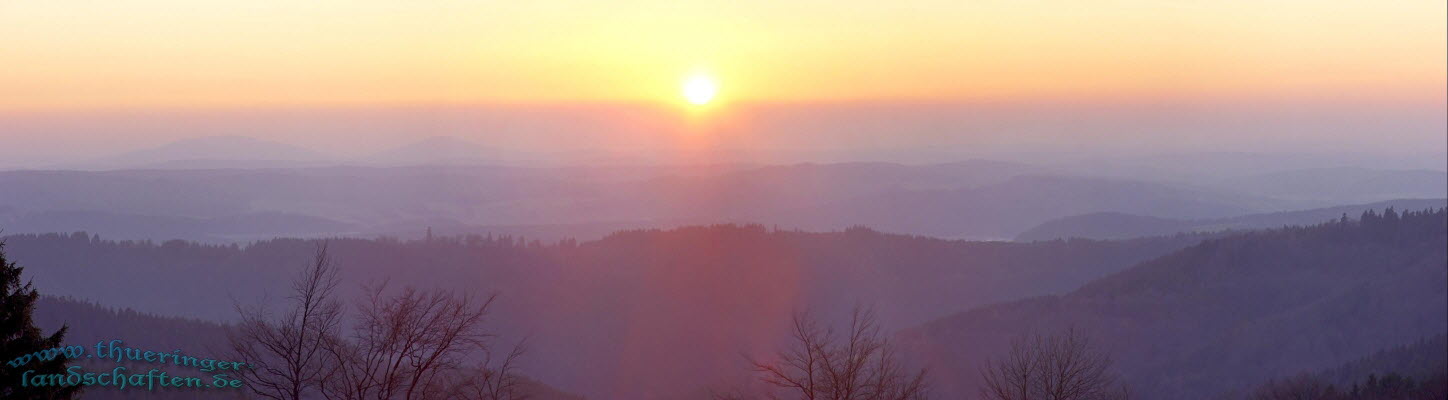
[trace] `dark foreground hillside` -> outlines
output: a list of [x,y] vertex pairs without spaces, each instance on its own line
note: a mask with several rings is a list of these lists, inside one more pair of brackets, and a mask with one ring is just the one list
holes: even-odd
[[1002,352],[1014,336],[1033,331],[1051,331],[1074,327],[1088,334],[1116,359],[1116,367],[1139,399],[1210,399],[1266,379],[1321,371],[1391,348],[1448,332],[1448,211],[1396,213],[1390,210],[1382,214],[1365,213],[1359,221],[1342,220],[1315,226],[1248,233],[1210,240],[1091,283],[1067,295],[1041,297],[984,307],[931,322],[903,333],[901,339],[934,370],[942,396],[975,395],[981,362]]
[[[44,296],[39,299],[34,313],[37,326],[47,333],[66,326],[65,345],[78,345],[90,348],[100,341],[122,340],[121,346],[146,350],[165,351],[180,350],[183,354],[206,358],[231,359],[227,334],[230,326],[192,319],[159,316],[126,309],[115,309],[73,299]],[[170,399],[178,400],[201,399],[251,399],[256,397],[247,392],[229,391],[203,391],[191,389],[161,389],[153,391],[94,386],[82,391],[81,399],[89,400]],[[577,400],[582,398],[524,377],[520,390],[531,400]],[[118,364],[114,361],[80,360],[70,365],[80,365],[88,371],[107,371],[118,365],[136,369],[147,364],[132,362]],[[205,378],[215,373],[202,373],[192,369],[160,367],[173,375]]]
[[[63,326],[67,328],[63,344],[83,346],[90,352],[95,352],[94,345],[103,341],[121,340],[120,346],[165,352],[179,349],[184,354],[202,358],[226,359],[227,345],[227,325],[191,319],[166,317],[123,309],[108,308],[93,303],[64,298],[43,296],[37,301],[34,316],[36,325],[46,332],[51,332]],[[149,391],[142,389],[93,386],[82,391],[80,398],[87,400],[158,399],[163,400],[212,399],[245,399],[244,392],[230,390],[207,392],[194,389],[177,389]],[[119,366],[137,370],[155,365],[134,362],[118,363],[112,360],[83,360],[72,360],[68,365],[78,365],[90,372],[107,371]],[[211,376],[191,368],[173,368],[162,366],[161,369],[175,376],[205,378]]]
[[[771,350],[784,334],[791,311],[807,308],[848,308],[857,302],[876,305],[888,329],[906,327],[983,304],[1071,290],[1086,282],[1200,241],[1202,237],[1184,236],[1113,242],[1076,240],[1033,243],[973,242],[884,234],[860,228],[830,234],[775,230],[760,226],[717,226],[622,232],[594,242],[545,244],[509,237],[442,237],[416,241],[341,239],[330,241],[329,251],[343,272],[343,292],[354,296],[363,284],[389,280],[394,285],[438,286],[477,293],[499,293],[499,302],[489,326],[512,340],[527,336],[532,347],[523,372],[565,390],[598,398],[672,398],[746,371],[740,352]],[[92,300],[111,307],[126,307],[153,313],[221,321],[234,318],[233,298],[247,302],[283,296],[293,273],[307,264],[321,241],[289,239],[263,241],[247,246],[217,246],[178,241],[160,243],[111,241],[84,234],[19,235],[6,238],[10,257],[23,265],[41,293]]]

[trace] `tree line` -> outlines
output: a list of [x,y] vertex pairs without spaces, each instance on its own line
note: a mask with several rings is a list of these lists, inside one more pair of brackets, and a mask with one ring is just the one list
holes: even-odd
[[[392,287],[385,282],[368,283],[356,301],[343,301],[338,294],[340,271],[322,245],[306,268],[292,279],[288,297],[279,310],[264,305],[235,307],[242,320],[234,328],[230,346],[237,356],[258,368],[247,370],[249,387],[259,396],[274,399],[525,399],[518,363],[526,353],[524,344],[501,345],[489,328],[488,315],[497,298],[443,290]],[[931,398],[929,373],[914,367],[884,335],[873,309],[858,306],[843,327],[830,326],[809,312],[797,313],[791,321],[788,345],[772,356],[749,360],[758,385],[719,396],[725,398],[912,400]],[[977,397],[992,400],[1069,400],[1124,399],[1132,397],[1112,368],[1111,358],[1080,331],[1069,330],[1021,335],[1000,357],[992,359],[978,372],[985,383]],[[1337,386],[1308,377],[1277,380],[1253,390],[1251,399],[1273,400],[1290,398],[1362,400],[1440,398],[1445,381],[1437,377],[1408,377],[1391,375],[1371,376],[1352,386]],[[19,266],[5,260],[0,250],[0,282],[4,289],[0,297],[0,356],[62,342],[65,328],[47,336],[34,327],[29,315],[38,294],[28,283],[21,284]],[[1329,235],[1337,239],[1367,235],[1373,240],[1398,240],[1415,232],[1442,229],[1444,210],[1398,213],[1390,209],[1381,214],[1369,212],[1357,221],[1344,219],[1312,228],[1288,228],[1283,231],[1295,235]],[[71,398],[76,391],[24,392],[5,384],[2,398]],[[505,247],[528,246],[508,239]],[[4,379],[13,371],[0,370],[0,379]]]

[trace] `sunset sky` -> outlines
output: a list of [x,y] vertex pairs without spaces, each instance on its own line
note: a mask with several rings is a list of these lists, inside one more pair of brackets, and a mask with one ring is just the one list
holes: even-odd
[[107,1],[53,0],[0,3],[0,65],[7,66],[0,76],[0,106],[8,109],[330,105],[362,104],[587,102],[678,102],[678,82],[693,71],[706,71],[722,82],[721,100],[765,102],[915,99],[1129,98],[1136,96],[1290,97],[1319,96],[1441,97],[1445,78],[1445,4],[1439,1],[973,1],[610,1],[606,2],[506,1]]
[[[689,108],[680,86],[692,76],[705,75],[719,88],[710,108],[853,103],[928,104],[1152,104],[1164,101],[1198,104],[1262,104],[1328,114],[1365,102],[1389,112],[1419,116],[1444,104],[1448,49],[1444,1],[1083,1],[596,1],[313,1],[53,0],[0,2],[0,115],[17,118],[128,110],[134,112],[371,107],[531,107],[567,104],[624,104],[668,110]],[[1417,141],[1442,132],[1412,133]],[[6,135],[40,135],[16,129]]]

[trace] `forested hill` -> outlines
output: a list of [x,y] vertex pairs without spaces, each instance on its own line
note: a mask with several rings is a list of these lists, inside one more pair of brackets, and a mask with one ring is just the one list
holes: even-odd
[[1433,400],[1448,399],[1448,336],[1440,334],[1414,343],[1383,350],[1371,355],[1328,370],[1316,373],[1304,373],[1263,379],[1260,385],[1244,388],[1223,398],[1237,398],[1260,399],[1307,398],[1315,400]]
[[1244,231],[1294,226],[1313,225],[1338,218],[1343,214],[1357,216],[1368,210],[1383,210],[1387,208],[1406,209],[1410,210],[1448,207],[1448,199],[1401,199],[1366,204],[1350,205],[1304,210],[1254,214],[1225,218],[1197,219],[1166,218],[1120,213],[1094,213],[1055,219],[1036,226],[1018,235],[1016,241],[1033,241],[1063,238],[1084,238],[1106,240],[1174,234],[1184,232],[1210,232],[1230,230]]
[[[1201,241],[1202,237],[1185,236],[1113,242],[1079,240],[1032,243],[974,242],[885,234],[862,228],[822,233],[776,230],[760,226],[722,225],[621,232],[597,241],[545,244],[513,237],[442,237],[412,241],[347,239],[331,240],[328,249],[344,274],[343,293],[356,294],[361,285],[389,279],[392,285],[438,286],[501,296],[491,324],[509,339],[530,336],[529,375],[575,393],[604,398],[666,397],[716,382],[720,375],[746,371],[739,352],[773,347],[792,311],[812,307],[847,308],[858,302],[876,305],[887,328],[906,327],[982,304],[1070,290],[1086,282]],[[6,238],[8,255],[22,265],[41,293],[82,298],[110,306],[219,321],[234,318],[232,300],[282,299],[291,275],[308,263],[321,240],[273,239],[246,246],[220,246],[178,241],[159,243],[104,240],[87,234],[14,235]]]
[[1371,355],[1345,364],[1318,374],[1324,381],[1345,388],[1366,378],[1374,376],[1381,377],[1396,375],[1423,380],[1448,373],[1448,335],[1440,334],[1414,343],[1383,350]]
[[1117,366],[1135,394],[1148,399],[1204,399],[1272,377],[1324,370],[1387,348],[1407,344],[1448,331],[1448,213],[1444,209],[1398,213],[1390,209],[1383,213],[1367,212],[1358,220],[1341,220],[1314,226],[1245,233],[1204,242],[1098,280],[1064,296],[1048,296],[984,307],[927,323],[902,334],[902,340],[934,368],[945,394],[973,394],[982,361],[1003,351],[1014,336],[1027,332],[1075,327],[1089,334],[1117,360]]
[[184,349],[188,354],[218,357],[229,350],[226,344],[227,325],[194,319],[161,316],[128,309],[106,307],[92,302],[43,295],[37,303],[34,316],[37,326],[48,332],[67,325],[68,330],[64,341],[66,345],[81,345],[92,346],[102,340],[122,340],[126,346],[160,349]]

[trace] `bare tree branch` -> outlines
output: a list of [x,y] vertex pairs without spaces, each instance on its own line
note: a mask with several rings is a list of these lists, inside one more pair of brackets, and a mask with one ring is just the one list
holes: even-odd
[[440,290],[422,291],[407,287],[395,296],[385,296],[385,284],[370,287],[364,300],[358,306],[360,316],[349,338],[331,341],[328,349],[338,373],[323,386],[324,396],[332,400],[399,399],[405,400],[443,398],[453,391],[449,386],[449,376],[461,368],[466,359],[486,353],[488,340],[492,335],[482,330],[482,323],[496,296],[490,296],[482,299]]
[[[849,326],[843,335],[836,335],[833,330],[823,328],[807,313],[797,313],[792,320],[792,346],[778,353],[775,360],[767,361],[751,360],[759,379],[773,389],[762,395],[770,399],[791,398],[810,400],[915,400],[928,398],[924,370],[910,371],[901,366],[897,356],[880,331],[873,310],[857,306],[851,314]],[[742,398],[741,394],[729,394],[728,398]]]
[[251,366],[238,371],[257,395],[276,400],[298,400],[314,389],[317,382],[333,371],[326,364],[324,350],[341,321],[341,305],[333,298],[339,281],[337,270],[331,262],[325,242],[319,246],[312,264],[300,273],[292,284],[288,310],[281,317],[275,317],[263,304],[248,308],[238,304],[236,308],[242,319],[229,338],[235,357],[246,362]]
[[990,400],[1123,400],[1129,397],[1125,389],[1109,371],[1111,361],[1108,356],[1094,349],[1086,337],[1072,328],[1059,334],[1044,336],[1037,334],[1026,335],[1013,341],[1008,354],[1004,358],[988,360],[982,371],[984,385],[981,390],[981,397]]

